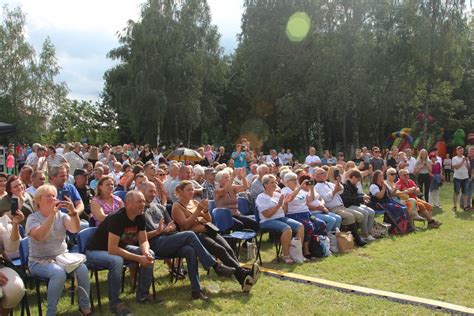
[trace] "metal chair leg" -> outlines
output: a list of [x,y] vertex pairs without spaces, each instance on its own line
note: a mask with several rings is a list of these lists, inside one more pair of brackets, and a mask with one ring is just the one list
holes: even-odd
[[238,244],[237,242],[236,253],[237,251],[236,255],[239,260],[240,260],[240,251],[242,242],[243,241],[239,239]]
[[260,236],[257,242],[257,238],[256,237],[257,245],[257,258],[255,259],[259,260],[261,266],[262,264],[262,260],[260,250],[262,239],[263,234],[264,233],[260,232]]
[[41,296],[40,291],[40,285],[38,280],[35,280],[35,286],[36,290],[37,302],[39,316],[42,316]]
[[93,295],[91,290],[89,294],[89,299],[91,307],[91,311],[94,312],[95,308],[93,300]]
[[26,309],[26,312],[27,316],[30,316],[31,314],[30,310],[29,305],[28,299],[26,291],[25,290],[25,294],[22,299],[21,306],[21,316],[25,316],[24,315]]
[[98,275],[98,271],[96,270],[94,270],[95,281],[96,291],[98,303],[98,307],[101,312],[102,310],[101,304],[100,287]]
[[75,294],[74,296],[75,288],[75,277],[74,274],[71,280],[71,306],[74,306],[74,298]]
[[152,275],[152,289],[153,299],[156,300],[156,292],[155,283],[154,272]]
[[122,272],[122,278],[121,291],[122,293],[124,292],[125,280],[125,276],[126,268],[124,265]]
[[140,265],[137,263],[131,271],[132,282],[132,286],[131,293],[133,293],[135,292],[138,280],[138,276],[140,272],[139,273]]

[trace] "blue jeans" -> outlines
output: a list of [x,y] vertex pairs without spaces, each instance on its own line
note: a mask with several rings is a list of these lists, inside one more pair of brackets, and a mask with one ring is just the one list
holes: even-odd
[[474,193],[474,179],[471,179],[469,183],[468,197],[468,207],[474,207],[474,205],[472,205],[472,200]]
[[469,191],[469,184],[470,180],[468,178],[464,179],[453,178],[454,188],[454,192],[459,195],[460,191],[463,195],[468,193]]
[[[63,268],[58,265],[54,262],[49,262],[45,261],[43,262],[29,261],[28,265],[32,275],[44,278],[49,279],[47,290],[47,316],[53,316],[57,314],[57,304],[62,294],[66,280],[66,273]],[[90,308],[89,296],[90,294],[90,285],[88,273],[88,270],[85,264],[81,264],[73,273],[76,273],[78,282],[78,296],[79,306],[82,310]]]
[[[153,269],[154,265],[153,264],[146,267],[142,266],[139,267],[137,280],[137,284],[136,299],[141,300],[145,299],[149,293],[149,289],[153,280]],[[125,250],[138,255],[142,255],[140,247],[132,245],[126,245]],[[150,254],[154,257],[154,252],[150,248]]]
[[292,229],[293,233],[295,235],[302,225],[302,224],[295,220],[285,217],[280,217],[282,218],[268,220],[264,222],[260,222],[260,226],[262,229],[276,231],[280,233],[282,233],[288,229]]
[[108,270],[107,282],[109,302],[109,306],[112,308],[121,302],[119,298],[121,286],[122,272],[124,261],[122,257],[116,255],[112,255],[107,252],[109,251],[90,251],[86,251],[87,261],[89,263]]
[[192,291],[197,291],[201,290],[198,269],[198,257],[205,269],[209,269],[216,264],[215,260],[202,244],[195,233],[191,231],[185,231],[173,234],[155,237],[150,240],[150,248],[154,251],[157,256],[164,258],[171,258],[175,257],[186,258],[189,275]]
[[324,221],[326,224],[326,228],[328,232],[330,232],[334,231],[336,227],[339,229],[342,221],[342,217],[334,213],[330,213],[326,214],[321,212],[322,211],[315,211],[310,213],[315,216],[317,218]]

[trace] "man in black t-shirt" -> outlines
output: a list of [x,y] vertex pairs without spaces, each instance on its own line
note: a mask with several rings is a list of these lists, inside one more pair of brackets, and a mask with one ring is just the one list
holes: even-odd
[[362,156],[362,152],[360,148],[357,148],[355,151],[355,158],[352,159],[356,166],[360,171],[364,170],[368,170],[368,163],[367,166],[365,165],[364,160]]
[[399,152],[398,147],[394,146],[393,146],[390,153],[390,158],[388,158],[386,164],[387,164],[387,168],[391,167],[392,168],[397,169],[398,163],[398,154]]
[[136,299],[139,303],[143,303],[162,302],[158,299],[154,300],[147,294],[153,278],[153,273],[154,253],[150,250],[145,229],[145,221],[143,213],[145,203],[145,199],[142,193],[135,190],[128,192],[125,198],[125,207],[114,214],[107,216],[97,229],[91,241],[87,246],[86,254],[88,262],[100,266],[105,267],[109,270],[108,277],[108,285],[109,303],[112,313],[119,315],[126,315],[132,312],[120,301],[119,296],[121,286],[121,274],[124,261],[129,261],[136,262],[140,265],[139,272]]
[[194,232],[190,231],[176,232],[176,226],[164,207],[154,202],[157,192],[155,184],[149,181],[145,181],[141,186],[141,192],[144,194],[146,202],[144,214],[145,218],[147,235],[149,239],[151,249],[160,257],[169,258],[177,257],[186,258],[192,290],[192,298],[206,300],[209,298],[202,292],[199,280],[198,265],[198,258],[206,270],[213,268],[218,275],[230,277],[235,273],[235,269],[224,265],[217,262],[204,247]]

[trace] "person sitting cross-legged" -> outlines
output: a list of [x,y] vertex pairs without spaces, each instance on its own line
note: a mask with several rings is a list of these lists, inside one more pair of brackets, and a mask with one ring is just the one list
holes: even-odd
[[397,181],[396,186],[397,190],[401,192],[400,193],[408,195],[410,198],[415,199],[418,212],[418,214],[427,219],[429,228],[439,228],[442,223],[434,219],[432,213],[432,206],[427,202],[417,197],[420,192],[419,188],[414,181],[409,178],[408,170],[404,169],[399,171],[399,175],[400,179]]
[[136,190],[129,191],[125,198],[125,207],[121,209],[117,212],[108,216],[103,220],[86,248],[87,261],[92,264],[105,267],[109,270],[107,282],[108,287],[109,305],[112,312],[117,315],[127,315],[131,314],[130,309],[121,301],[119,297],[121,286],[122,272],[124,261],[135,262],[139,264],[138,284],[136,294],[136,299],[138,303],[163,303],[159,298],[155,300],[148,294],[153,278],[154,252],[150,250],[145,229],[145,221],[143,213],[145,205],[145,199],[142,193]]
[[147,234],[151,248],[159,257],[180,257],[186,259],[192,291],[192,298],[207,300],[208,298],[202,291],[199,280],[198,265],[198,257],[205,269],[213,268],[218,275],[230,277],[235,273],[235,268],[231,268],[217,262],[209,253],[199,240],[196,234],[192,231],[176,232],[176,226],[164,207],[154,201],[157,195],[156,185],[148,180],[141,185],[141,192],[144,194],[146,202],[144,214],[145,218]]
[[244,293],[248,293],[257,282],[260,272],[258,264],[254,263],[251,269],[242,268],[234,252],[231,247],[221,235],[213,230],[210,232],[208,224],[213,221],[208,211],[208,203],[206,199],[199,202],[193,199],[194,195],[194,190],[193,185],[190,181],[184,180],[176,187],[176,193],[178,200],[172,205],[172,218],[179,227],[181,231],[191,231],[195,232],[201,242],[208,251],[219,259],[227,266],[235,269],[234,275],[239,282]]

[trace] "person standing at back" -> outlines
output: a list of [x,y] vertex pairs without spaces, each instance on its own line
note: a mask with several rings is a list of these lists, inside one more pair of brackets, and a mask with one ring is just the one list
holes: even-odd
[[234,168],[247,168],[247,161],[250,160],[250,155],[248,151],[248,149],[246,145],[238,144],[236,145],[236,149],[233,153],[232,151],[231,157],[234,161]]
[[456,148],[456,156],[452,158],[452,165],[454,172],[453,180],[454,184],[453,205],[453,211],[457,211],[457,204],[459,193],[461,193],[462,197],[462,204],[464,211],[468,210],[468,206],[467,195],[469,187],[469,176],[470,162],[468,158],[464,156],[464,149],[461,145]]
[[314,147],[310,147],[309,150],[309,154],[305,159],[305,164],[306,164],[310,166],[309,170],[309,174],[312,175],[313,175],[314,171],[315,168],[321,165],[321,161],[320,157],[316,155],[316,148]]

